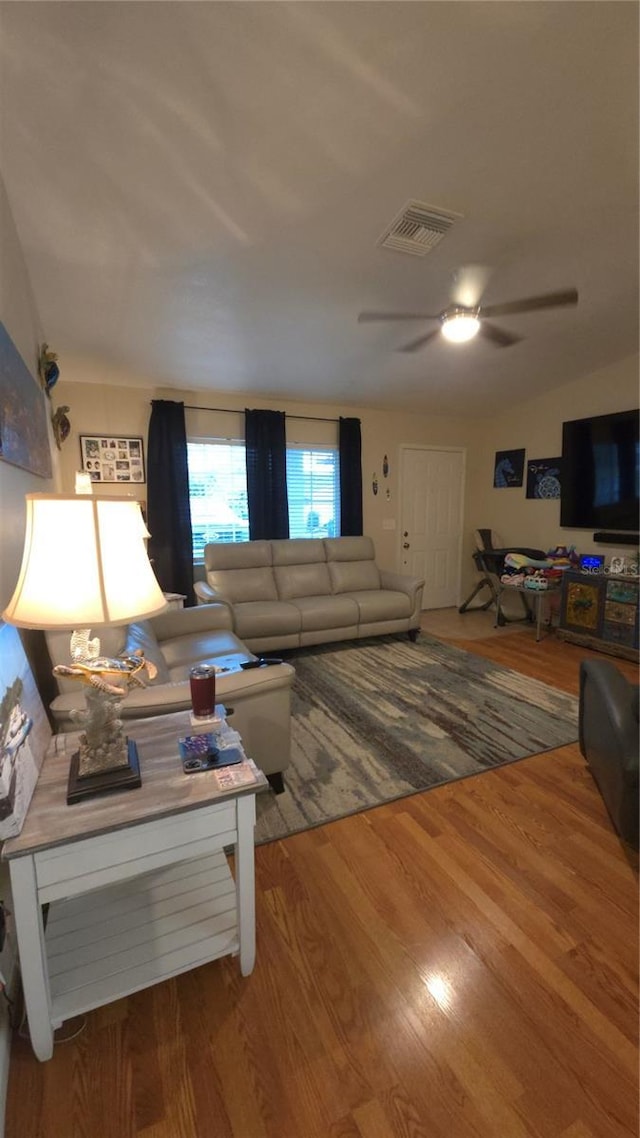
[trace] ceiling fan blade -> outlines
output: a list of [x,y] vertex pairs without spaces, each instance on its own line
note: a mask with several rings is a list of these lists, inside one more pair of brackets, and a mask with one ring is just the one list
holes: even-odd
[[510,346],[520,341],[523,337],[511,334],[500,328],[484,320],[481,320],[479,332],[483,337],[497,346],[504,347]]
[[408,353],[413,352],[424,346],[431,340],[440,335],[441,331],[441,327],[439,327],[398,349],[400,351]]
[[414,313],[368,312],[361,312],[357,319],[359,323],[381,321],[408,320],[417,320],[438,319],[438,316],[429,314],[422,313],[418,314]]
[[469,308],[475,308],[480,304],[480,300],[485,290],[493,270],[486,265],[476,264],[463,265],[454,273],[451,294],[452,303],[459,306]]
[[575,288],[494,305],[481,306],[481,316],[502,316],[529,312],[542,309],[578,304],[578,291]]

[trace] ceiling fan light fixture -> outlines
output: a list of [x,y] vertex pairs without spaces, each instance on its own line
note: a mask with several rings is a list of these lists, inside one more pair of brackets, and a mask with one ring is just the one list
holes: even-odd
[[449,341],[455,343],[462,343],[467,342],[476,336],[480,328],[480,321],[477,314],[473,311],[462,311],[449,312],[442,317],[442,334]]

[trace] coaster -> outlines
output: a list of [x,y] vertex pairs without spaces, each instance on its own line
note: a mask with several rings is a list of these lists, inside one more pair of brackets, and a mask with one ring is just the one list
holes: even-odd
[[220,727],[225,722],[226,714],[226,707],[222,704],[216,704],[214,714],[206,718],[198,717],[194,716],[193,712],[190,713],[190,721],[192,733],[197,734],[213,731]]

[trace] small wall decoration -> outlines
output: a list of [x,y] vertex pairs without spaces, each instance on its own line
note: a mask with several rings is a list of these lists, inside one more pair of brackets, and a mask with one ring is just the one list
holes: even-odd
[[375,497],[378,493],[378,484],[377,475],[374,471],[372,479],[372,491]]
[[68,438],[71,428],[71,424],[67,414],[70,410],[69,406],[64,405],[57,408],[52,416],[52,424],[55,441],[58,449],[61,449],[63,442]]
[[55,385],[59,378],[60,373],[59,368],[56,362],[58,358],[57,353],[50,351],[47,344],[43,343],[41,347],[39,359],[39,372],[43,388],[48,396]]
[[0,458],[45,479],[52,476],[51,452],[47,420],[47,405],[40,387],[27,367],[4,326],[0,322]]
[[526,495],[527,499],[559,499],[561,495],[561,457],[544,459],[530,460],[527,464],[527,472]]
[[16,627],[0,623],[0,841],[20,833],[37,780],[40,769],[52,732]]
[[389,464],[388,457],[385,453],[383,460],[383,464],[382,469],[385,480],[389,474]]
[[493,488],[506,488],[519,487],[523,485],[525,453],[525,448],[513,450],[496,452],[495,457]]
[[144,464],[143,441],[142,437],[127,437],[88,435],[80,435],[82,470],[89,472],[92,482],[109,483],[142,483],[146,481]]

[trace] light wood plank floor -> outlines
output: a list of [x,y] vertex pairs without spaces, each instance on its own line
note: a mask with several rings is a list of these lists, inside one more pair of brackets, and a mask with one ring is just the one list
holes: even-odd
[[[456,1138],[630,1138],[637,1135],[637,860],[618,840],[577,747],[573,745],[412,797],[257,849],[258,957],[254,974],[243,981],[233,960],[217,962],[91,1014],[78,1040],[58,1045],[50,1063],[38,1064],[25,1040],[13,1042],[6,1138]],[[531,627],[493,635],[491,614],[468,614],[488,617],[486,635],[478,639],[465,618],[427,614],[424,622],[470,650],[576,693],[579,660],[590,653],[548,637],[536,645]],[[616,661],[632,679],[636,666]]]

